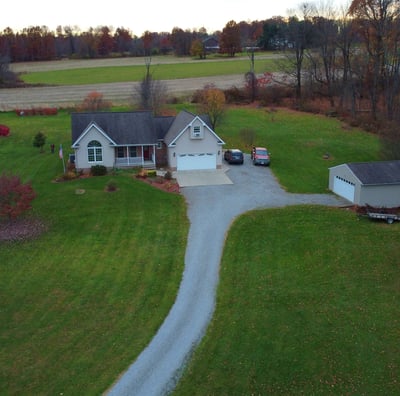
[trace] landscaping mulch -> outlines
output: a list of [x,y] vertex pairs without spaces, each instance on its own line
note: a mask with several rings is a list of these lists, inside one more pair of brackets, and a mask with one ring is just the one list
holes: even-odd
[[13,220],[0,222],[0,241],[10,242],[17,241],[22,241],[30,239],[34,239],[38,237],[47,230],[47,225],[40,220],[35,218],[22,218]]
[[179,194],[180,192],[179,184],[177,183],[175,179],[173,179],[169,180],[162,177],[157,177],[153,178],[149,177],[138,177],[136,178],[153,186],[154,187],[169,193],[175,193]]

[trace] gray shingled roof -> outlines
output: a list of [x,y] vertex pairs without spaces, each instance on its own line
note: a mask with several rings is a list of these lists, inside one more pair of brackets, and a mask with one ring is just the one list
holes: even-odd
[[367,185],[392,184],[400,184],[400,160],[396,160],[392,161],[367,162],[361,163],[348,163],[347,165],[362,184]]
[[[183,110],[176,116],[167,134],[164,139],[166,144],[169,145],[185,127],[193,121],[196,115],[185,110]],[[200,115],[199,118],[206,124],[211,128],[210,118],[206,115]]]
[[71,115],[72,141],[75,142],[83,132],[91,123],[95,123],[99,127],[118,145],[141,144],[155,144],[158,139],[162,139],[168,130],[174,117],[154,117],[151,112],[139,112],[104,112],[82,113],[74,113]]
[[[164,139],[167,144],[175,138],[196,116],[190,112],[182,111],[176,116],[164,116],[154,117],[151,112],[145,111],[137,111],[133,112],[104,112],[82,113],[72,113],[71,117],[72,137],[73,145],[90,124],[94,123],[100,128],[118,145],[128,145],[133,144],[137,145],[156,144],[158,140]],[[208,116],[202,115],[200,118],[210,127],[210,121]]]

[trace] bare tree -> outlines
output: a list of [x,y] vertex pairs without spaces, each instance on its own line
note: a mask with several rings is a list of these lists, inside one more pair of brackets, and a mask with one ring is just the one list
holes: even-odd
[[155,115],[159,115],[162,111],[163,107],[167,100],[168,93],[166,84],[162,81],[153,79],[151,71],[150,70],[152,57],[151,59],[151,55],[145,56],[145,64],[146,70],[145,75],[143,79],[137,87],[136,92],[138,99],[138,105],[140,109],[152,111]]
[[359,30],[362,33],[365,47],[369,57],[369,84],[371,105],[373,118],[377,119],[378,106],[380,95],[384,87],[384,81],[388,79],[387,66],[393,56],[398,56],[392,51],[397,49],[397,42],[393,47],[393,38],[398,39],[398,34],[394,34],[394,29],[397,25],[397,21],[400,13],[400,3],[396,0],[353,0],[349,9],[349,15],[355,18],[358,22]]

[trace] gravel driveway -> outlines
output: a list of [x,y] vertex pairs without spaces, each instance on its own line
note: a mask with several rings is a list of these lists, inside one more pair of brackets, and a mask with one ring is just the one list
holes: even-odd
[[227,174],[234,184],[186,187],[181,190],[187,202],[190,225],[183,278],[176,301],[169,314],[152,341],[109,392],[110,395],[164,395],[172,391],[179,379],[182,369],[203,336],[212,317],[215,306],[216,290],[219,278],[219,267],[226,235],[233,220],[239,215],[252,209],[301,204],[316,204],[334,206],[339,206],[347,203],[335,196],[326,194],[290,194],[284,191],[277,182],[270,168],[252,166],[249,155],[246,155],[244,165],[230,167]]

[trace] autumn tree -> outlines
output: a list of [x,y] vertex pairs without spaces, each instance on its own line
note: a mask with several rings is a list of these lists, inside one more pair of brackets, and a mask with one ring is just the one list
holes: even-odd
[[195,39],[192,43],[190,51],[190,55],[194,57],[198,57],[200,59],[204,59],[206,58],[206,54],[205,49],[203,43],[201,39]]
[[31,203],[36,195],[30,183],[22,183],[19,177],[15,175],[7,175],[5,172],[0,177],[0,217],[10,220],[14,219],[27,210],[31,208]]
[[97,50],[99,55],[102,56],[109,56],[113,50],[114,48],[114,40],[109,27],[105,26],[101,26],[103,27],[98,28],[96,32],[97,42]]
[[43,148],[46,142],[46,137],[42,132],[38,132],[35,136],[33,142],[33,146],[39,148],[41,153],[43,152]]
[[240,27],[235,21],[231,20],[225,26],[220,36],[220,52],[225,53],[232,57],[234,57],[237,52],[241,51]]
[[178,27],[174,27],[171,34],[170,39],[175,52],[175,55],[180,56],[186,56],[190,54],[190,50],[192,42],[192,34],[189,30],[185,30],[185,31]]
[[221,120],[225,112],[225,103],[226,101],[224,92],[213,85],[205,86],[200,95],[200,112],[207,114],[209,116],[212,128],[215,130],[216,126]]

